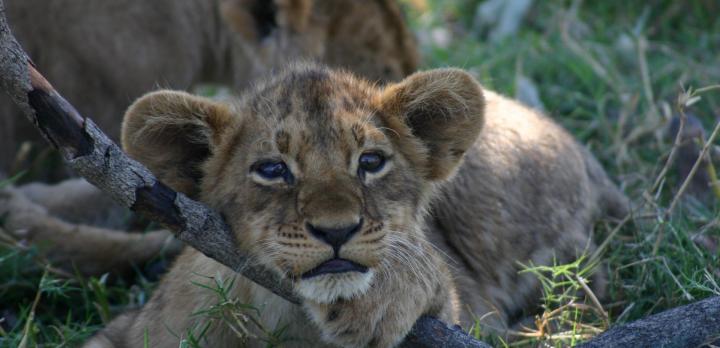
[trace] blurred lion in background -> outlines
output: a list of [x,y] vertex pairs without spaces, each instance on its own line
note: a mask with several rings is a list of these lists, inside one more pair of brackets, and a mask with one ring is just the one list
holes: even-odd
[[[131,102],[148,91],[162,87],[185,90],[202,83],[224,84],[237,91],[246,88],[258,76],[281,67],[289,60],[316,60],[337,68],[344,68],[377,83],[399,80],[416,69],[419,59],[416,43],[404,21],[400,7],[395,0],[356,1],[352,0],[315,1],[311,0],[120,0],[116,1],[40,0],[13,0],[5,2],[5,12],[14,34],[42,73],[84,116],[92,118],[112,139],[118,139],[122,115]],[[81,272],[92,274],[127,270],[134,264],[144,263],[165,250],[175,253],[181,247],[166,230],[143,233],[118,233],[117,229],[128,230],[129,213],[111,202],[109,198],[83,180],[71,179],[56,185],[37,182],[19,187],[6,187],[0,191],[0,214],[7,216],[0,232],[17,241],[28,241],[40,246],[46,256],[57,265],[70,268],[74,262]],[[59,162],[50,160],[52,152],[31,123],[24,119],[10,100],[4,94],[0,98],[0,178],[26,172],[22,180],[57,181],[70,175]]]

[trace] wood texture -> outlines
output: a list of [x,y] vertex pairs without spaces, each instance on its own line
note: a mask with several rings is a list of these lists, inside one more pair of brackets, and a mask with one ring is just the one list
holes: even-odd
[[663,347],[668,348],[679,347],[700,347],[714,342],[716,346],[720,344],[720,296],[716,296],[687,305],[671,309],[628,324],[616,326],[586,343],[578,345],[579,348],[624,347]]

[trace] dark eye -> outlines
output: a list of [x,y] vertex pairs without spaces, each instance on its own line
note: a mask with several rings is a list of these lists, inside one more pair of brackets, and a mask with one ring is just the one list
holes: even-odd
[[253,170],[261,176],[266,179],[272,179],[283,178],[287,180],[291,179],[291,174],[287,166],[284,162],[280,161],[278,162],[263,162],[255,165]]
[[380,171],[384,166],[385,162],[385,158],[382,154],[378,153],[365,153],[360,156],[359,161],[359,170],[363,172],[367,172],[372,173]]

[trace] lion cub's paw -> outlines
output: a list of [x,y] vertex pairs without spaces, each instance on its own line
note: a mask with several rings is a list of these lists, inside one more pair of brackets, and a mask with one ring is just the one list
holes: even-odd
[[401,272],[396,272],[394,277],[379,277],[367,293],[349,300],[340,299],[332,303],[320,303],[306,300],[304,307],[322,334],[323,341],[345,347],[394,347],[401,343],[421,315],[430,315],[451,322],[456,320],[452,304],[454,293],[450,280],[435,272],[428,272],[427,267],[425,276],[422,281],[415,277],[420,275],[408,276],[413,272],[408,272],[403,276],[397,276]]
[[[402,307],[412,307],[413,303],[403,303],[391,304],[386,302],[374,304],[370,304],[365,301],[342,300],[332,304],[306,303],[305,307],[314,322],[320,329],[324,341],[344,347],[393,347],[400,343],[411,328],[415,321],[419,317],[419,313],[412,314],[402,311]],[[408,313],[403,316],[399,313]],[[396,302],[408,302],[400,300]]]

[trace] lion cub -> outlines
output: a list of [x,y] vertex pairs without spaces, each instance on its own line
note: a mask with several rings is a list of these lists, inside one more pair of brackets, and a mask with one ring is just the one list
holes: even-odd
[[[265,266],[292,281],[304,304],[297,307],[238,275],[229,296],[259,309],[259,321],[267,330],[282,328],[289,345],[308,346],[390,347],[400,343],[418,317],[426,313],[448,322],[470,323],[472,316],[497,311],[494,323],[505,324],[517,313],[537,302],[539,286],[532,277],[518,274],[517,260],[539,264],[573,259],[580,251],[594,247],[589,235],[595,218],[607,208],[623,209],[623,198],[590,154],[548,119],[490,91],[486,91],[467,73],[452,68],[415,73],[401,82],[381,88],[344,73],[317,66],[296,65],[268,80],[231,105],[179,92],[161,91],[148,94],[134,103],[125,116],[122,137],[124,148],[172,187],[200,199],[221,212],[237,234],[237,247],[251,254]],[[189,247],[182,253],[142,311],[118,317],[87,346],[137,347],[147,340],[152,347],[174,347],[191,334],[207,347],[264,346],[260,329],[243,338],[220,321],[198,314],[218,303],[216,293],[197,284],[212,286],[217,279],[234,279],[236,273]]]

